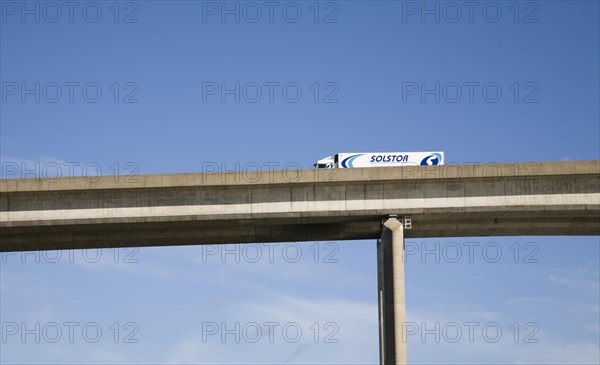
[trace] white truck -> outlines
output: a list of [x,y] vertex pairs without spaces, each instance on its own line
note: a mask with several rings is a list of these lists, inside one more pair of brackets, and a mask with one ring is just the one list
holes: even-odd
[[316,162],[313,166],[316,168],[353,168],[376,167],[411,166],[444,165],[444,152],[384,152],[378,153],[370,152],[368,153],[339,153],[335,155],[326,157]]

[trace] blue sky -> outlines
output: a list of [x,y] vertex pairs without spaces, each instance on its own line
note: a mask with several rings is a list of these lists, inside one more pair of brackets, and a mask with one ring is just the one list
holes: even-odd
[[[59,175],[83,174],[202,172],[210,162],[228,170],[274,166],[310,166],[318,159],[337,152],[443,150],[450,163],[544,161],[600,159],[600,7],[598,1],[474,2],[472,16],[462,2],[352,1],[320,2],[234,2],[156,1],[114,2],[76,2],[72,12],[59,2],[2,1],[0,28],[0,153],[3,179],[36,175]],[[32,255],[3,255],[0,264],[1,363],[344,363],[369,364],[378,363],[375,241],[344,242],[238,246],[239,264],[233,252],[221,257],[224,246],[151,248],[128,250],[81,251]],[[409,363],[472,363],[600,363],[600,237],[489,237],[413,240],[406,245],[416,251],[406,262],[407,312],[414,333],[408,336]],[[242,335],[238,343],[233,333],[220,338],[222,325]],[[432,254],[420,257],[426,247],[442,255],[438,263]],[[65,323],[77,322],[71,342]],[[56,322],[63,333],[56,343],[52,341]],[[299,327],[303,332],[296,343],[288,336]],[[271,344],[267,323],[277,323]],[[472,342],[465,323],[476,323]],[[458,246],[463,254],[454,264],[452,253]],[[21,338],[21,324],[35,333]],[[90,341],[97,327],[103,332],[97,342]],[[239,23],[235,14],[222,14],[239,6]],[[499,327],[503,334],[494,342],[493,331]],[[489,256],[500,247],[497,263]],[[467,257],[469,246],[474,248],[473,261]],[[463,334],[454,342],[457,324]],[[435,332],[422,338],[423,329]],[[286,338],[280,329],[290,329]]]

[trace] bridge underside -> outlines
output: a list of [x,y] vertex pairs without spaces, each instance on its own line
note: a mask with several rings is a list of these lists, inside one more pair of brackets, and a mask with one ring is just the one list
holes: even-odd
[[[37,225],[3,228],[0,251],[22,251],[90,248],[129,247],[206,244],[270,242],[297,242],[304,241],[378,239],[381,233],[381,220],[388,216],[383,214],[365,217],[288,218],[290,219],[274,218],[202,221],[180,219],[169,221],[140,222],[135,219],[124,223]],[[583,208],[576,211],[570,210],[568,214],[560,210],[543,213],[539,211],[512,211],[501,214],[478,212],[467,213],[407,214],[412,220],[412,228],[404,231],[407,238],[487,236],[552,235],[600,235],[600,212]],[[397,211],[398,216],[404,216],[401,211]]]

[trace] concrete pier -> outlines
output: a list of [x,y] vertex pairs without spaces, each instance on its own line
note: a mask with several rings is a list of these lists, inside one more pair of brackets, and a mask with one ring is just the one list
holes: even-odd
[[397,364],[402,365],[407,364],[407,345],[404,337],[406,321],[404,262],[404,223],[393,217],[386,220],[382,226],[381,237],[378,242],[378,277],[380,328],[380,364],[385,365]]

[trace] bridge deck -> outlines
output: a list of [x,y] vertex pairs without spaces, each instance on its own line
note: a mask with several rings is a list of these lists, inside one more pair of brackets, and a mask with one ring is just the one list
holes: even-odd
[[36,179],[0,179],[0,251],[197,244],[326,240],[371,239],[379,236],[381,220],[391,214],[412,217],[412,228],[405,232],[407,237],[445,237],[507,235],[600,235],[600,160],[537,163],[481,164],[416,167],[246,172],[234,173],[148,175],[92,178]]

